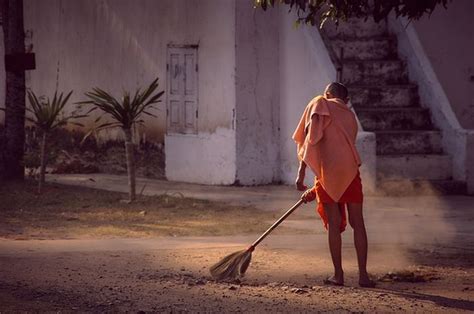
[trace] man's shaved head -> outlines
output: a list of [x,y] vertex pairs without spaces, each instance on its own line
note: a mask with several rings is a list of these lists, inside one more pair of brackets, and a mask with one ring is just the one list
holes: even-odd
[[337,82],[333,82],[327,86],[325,90],[325,94],[331,94],[329,95],[335,98],[338,98],[344,101],[347,101],[348,97],[348,89],[342,84]]

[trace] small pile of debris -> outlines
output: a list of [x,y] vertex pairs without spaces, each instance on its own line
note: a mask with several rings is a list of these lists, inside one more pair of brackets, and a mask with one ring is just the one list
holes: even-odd
[[399,271],[397,272],[389,272],[378,278],[379,281],[384,282],[407,282],[414,283],[425,282],[429,282],[434,280],[441,279],[439,277],[431,273],[425,273],[410,271]]

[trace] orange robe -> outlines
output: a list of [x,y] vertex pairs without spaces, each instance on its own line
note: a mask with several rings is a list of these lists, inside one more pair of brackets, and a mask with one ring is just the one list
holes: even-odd
[[297,144],[298,157],[316,174],[316,181],[315,188],[318,199],[318,211],[327,229],[327,218],[321,203],[330,203],[339,202],[342,218],[341,233],[346,227],[345,203],[362,201],[362,190],[358,168],[361,163],[355,144],[358,128],[357,122],[354,114],[342,100],[336,98],[328,99],[322,96],[318,96],[309,102],[292,137]]

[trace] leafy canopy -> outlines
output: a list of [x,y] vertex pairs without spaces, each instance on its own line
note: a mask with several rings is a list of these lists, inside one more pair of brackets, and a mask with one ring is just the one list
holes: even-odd
[[372,17],[376,23],[386,18],[392,11],[398,19],[398,17],[405,17],[409,20],[417,20],[426,15],[430,16],[437,6],[441,5],[446,9],[448,2],[453,0],[254,0],[255,7],[259,7],[266,11],[268,7],[274,7],[276,2],[290,6],[290,11],[296,10],[298,17],[296,23],[298,24],[302,23],[309,24],[313,26],[319,24],[321,28],[327,19],[331,20],[338,24],[340,20],[344,21],[352,17],[369,19],[367,18]]

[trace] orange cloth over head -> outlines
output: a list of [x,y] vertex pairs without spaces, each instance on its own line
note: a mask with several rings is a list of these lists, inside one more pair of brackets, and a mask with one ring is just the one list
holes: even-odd
[[355,144],[358,128],[357,122],[354,114],[342,100],[335,98],[327,99],[322,96],[317,96],[309,102],[292,137],[297,144],[297,151],[299,159],[305,162],[308,167],[316,174],[317,182],[334,202],[339,201],[358,173],[358,169],[361,163]]

